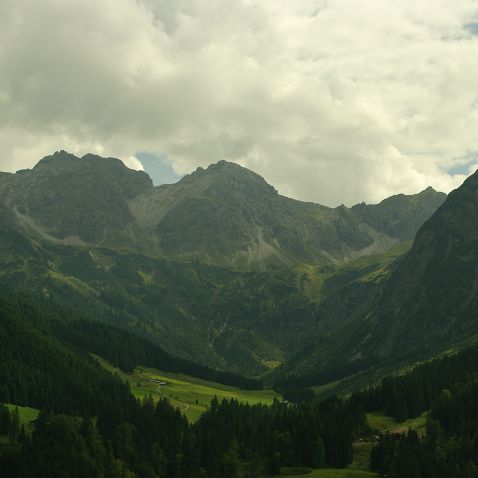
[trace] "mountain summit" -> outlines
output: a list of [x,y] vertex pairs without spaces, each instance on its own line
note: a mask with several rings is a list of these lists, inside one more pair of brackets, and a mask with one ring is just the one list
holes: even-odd
[[118,159],[101,157],[89,154],[79,158],[64,151],[43,158],[32,170],[23,170],[14,175],[8,175],[0,185],[1,191],[7,205],[15,212],[18,222],[31,232],[36,233],[54,242],[69,244],[89,244],[100,245],[109,238],[117,236],[121,245],[135,239],[128,237],[130,230],[135,228],[135,220],[129,209],[128,201],[139,194],[152,188],[152,183],[147,174],[129,169]]

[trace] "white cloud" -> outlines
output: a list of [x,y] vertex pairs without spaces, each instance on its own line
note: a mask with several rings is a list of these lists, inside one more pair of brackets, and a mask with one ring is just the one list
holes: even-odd
[[467,25],[477,21],[478,3],[473,0],[401,0],[333,0],[288,2],[279,0],[0,0],[0,169],[13,170],[33,165],[41,156],[62,148],[81,154],[90,151],[119,157],[132,167],[141,167],[135,155],[141,150],[167,155],[178,173],[222,159],[234,160],[261,173],[284,194],[332,205],[376,200],[400,192],[414,193],[430,185],[447,192],[465,179],[466,166],[462,174],[452,173],[459,165],[471,165],[478,150],[478,37]]

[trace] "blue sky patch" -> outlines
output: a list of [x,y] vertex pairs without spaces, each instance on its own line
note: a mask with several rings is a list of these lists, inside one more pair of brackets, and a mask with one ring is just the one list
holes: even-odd
[[478,22],[473,22],[471,23],[467,24],[466,23],[465,28],[474,35],[477,35],[478,37]]
[[[451,175],[455,175],[460,174],[468,175],[470,166],[471,166],[478,163],[478,153],[474,153],[466,157],[469,159],[465,162],[462,162],[453,166],[447,170],[447,173]],[[464,157],[463,160],[465,159]]]
[[136,156],[143,166],[145,171],[151,178],[154,185],[169,184],[177,182],[182,176],[175,173],[166,155],[161,155],[145,152],[136,154]]

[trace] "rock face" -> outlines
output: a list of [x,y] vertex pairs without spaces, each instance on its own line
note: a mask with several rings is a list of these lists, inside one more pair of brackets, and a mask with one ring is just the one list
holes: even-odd
[[128,207],[128,201],[139,194],[152,188],[152,182],[146,174],[128,169],[120,160],[89,155],[79,158],[62,151],[42,159],[32,170],[24,170],[3,181],[2,191],[6,202],[15,213],[19,222],[53,241],[72,244],[100,244],[116,235],[120,237],[120,244],[134,241],[135,221]]
[[62,244],[98,246],[159,256],[200,259],[208,263],[243,270],[263,270],[269,267],[289,267],[302,262],[341,264],[360,255],[379,252],[387,249],[397,242],[413,238],[418,226],[433,213],[446,196],[430,189],[414,196],[394,196],[377,205],[357,205],[350,209],[342,206],[334,209],[316,204],[293,200],[282,196],[260,176],[236,164],[222,161],[205,169],[200,168],[175,184],[153,187],[150,178],[144,173],[128,169],[120,160],[90,155],[79,158],[62,151],[42,159],[32,170],[23,170],[14,175],[0,175],[0,192],[6,204],[15,215],[18,223],[46,239]]
[[354,217],[346,213],[314,204],[295,201],[281,196],[258,175],[233,163],[221,162],[210,166],[207,170],[200,169],[173,185],[156,188],[132,201],[131,208],[141,226],[157,239],[161,251],[167,254],[196,256],[208,262],[248,269],[257,265],[263,268],[268,265],[289,266],[303,260],[327,262],[331,260],[341,260],[351,251],[366,247],[371,241],[370,233],[361,230]]

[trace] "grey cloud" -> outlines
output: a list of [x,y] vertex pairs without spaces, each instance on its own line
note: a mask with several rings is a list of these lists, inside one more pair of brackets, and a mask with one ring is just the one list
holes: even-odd
[[135,156],[140,150],[167,157],[178,175],[220,159],[236,161],[259,172],[278,187],[281,192],[298,198],[332,204],[374,201],[398,192],[415,192],[430,185],[447,192],[462,181],[467,173],[454,174],[453,165],[478,147],[476,133],[478,125],[478,67],[476,60],[477,36],[462,34],[476,15],[475,1],[465,0],[459,3],[425,0],[324,1],[156,0],[3,0],[0,29],[0,169],[13,170],[31,165],[43,155],[61,148],[80,154],[90,151],[120,157],[131,167],[141,167]]

